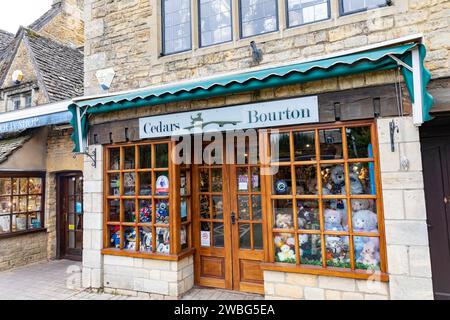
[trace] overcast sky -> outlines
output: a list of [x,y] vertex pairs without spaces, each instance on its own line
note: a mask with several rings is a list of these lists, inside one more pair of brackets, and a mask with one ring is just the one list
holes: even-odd
[[20,25],[27,26],[31,23],[38,18],[50,8],[53,0],[0,0],[0,29],[8,31],[15,34],[17,31]]

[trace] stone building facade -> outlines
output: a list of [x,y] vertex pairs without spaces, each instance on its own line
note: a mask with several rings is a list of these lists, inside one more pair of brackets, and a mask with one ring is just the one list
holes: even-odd
[[[285,7],[283,1],[279,0],[280,25],[278,31],[243,39],[236,35],[227,43],[202,48],[198,46],[198,32],[193,28],[192,49],[185,52],[162,55],[161,14],[161,2],[154,0],[106,1],[98,0],[85,0],[85,71],[84,90],[86,95],[111,95],[111,102],[120,92],[185,81],[272,67],[281,64],[296,63],[373,45],[418,34],[427,50],[425,66],[431,73],[430,88],[437,82],[447,83],[450,76],[450,39],[448,32],[449,25],[450,1],[393,0],[391,5],[347,15],[340,15],[339,1],[330,1],[330,19],[293,28],[286,28],[284,22]],[[274,270],[264,270],[264,294],[269,299],[433,299],[433,290],[427,226],[419,131],[413,122],[410,97],[402,83],[403,113],[377,117],[374,121],[377,129],[385,236],[388,281],[366,279]],[[92,167],[90,158],[85,157],[85,190],[84,196],[85,216],[83,262],[83,286],[93,288],[103,288],[117,292],[149,294],[178,297],[194,285],[191,257],[177,262],[114,256],[102,253],[105,246],[105,201],[104,154],[107,143],[139,140],[120,137],[121,124],[127,125],[138,118],[187,111],[262,102],[286,98],[327,94],[339,96],[343,91],[370,90],[379,86],[391,86],[399,81],[399,75],[393,70],[358,74],[203,99],[161,104],[95,114],[88,119],[92,130],[112,123],[118,131],[103,132],[102,142],[95,142],[91,132],[89,152],[97,151],[97,167]],[[115,74],[108,92],[99,88],[96,73],[113,67]],[[249,44],[253,39],[264,55],[260,65],[255,65]],[[400,131],[394,133],[394,148],[392,152],[389,124],[393,119]],[[192,16],[196,18],[197,6],[194,0],[192,4]],[[384,102],[385,107],[396,103],[393,98]],[[407,166],[402,165],[405,156],[409,162]]]
[[[51,8],[27,28],[21,27],[15,36],[11,37],[2,49],[0,57],[0,123],[2,127],[0,137],[1,151],[0,171],[3,183],[8,183],[11,173],[14,177],[39,175],[44,183],[40,195],[44,200],[40,209],[42,213],[43,224],[35,230],[25,230],[16,234],[3,229],[0,233],[1,271],[39,261],[59,257],[57,215],[59,203],[57,196],[57,176],[65,172],[75,171],[81,172],[83,168],[82,157],[74,158],[71,152],[71,128],[67,126],[67,111],[57,103],[82,95],[83,59],[82,48],[84,41],[84,27],[82,19],[83,5],[82,1],[60,0],[53,2]],[[3,204],[2,215],[8,211]]]

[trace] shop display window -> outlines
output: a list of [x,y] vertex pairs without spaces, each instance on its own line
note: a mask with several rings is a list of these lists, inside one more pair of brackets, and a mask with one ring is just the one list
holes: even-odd
[[[160,141],[135,144],[112,145],[105,149],[106,166],[105,179],[106,188],[105,193],[105,228],[106,232],[104,249],[104,253],[119,254],[131,256],[150,256],[161,255],[171,257],[191,248],[192,239],[191,212],[191,168],[187,166],[172,166],[169,152],[172,147],[171,142]],[[216,203],[216,214],[220,214],[220,205]],[[179,188],[179,193],[172,192],[175,185]]]
[[273,261],[298,266],[298,268],[318,268],[333,272],[352,272],[356,274],[364,273],[385,272],[385,258],[383,220],[381,208],[378,167],[374,125],[370,124],[357,125],[322,127],[302,131],[294,129],[273,133],[270,141],[283,147],[284,152],[280,152],[280,159],[272,159],[276,164],[272,169],[271,207],[272,225]]
[[43,198],[44,175],[30,175],[22,174],[3,174],[0,178],[0,237],[2,236],[42,229],[44,221],[43,206],[44,196]]

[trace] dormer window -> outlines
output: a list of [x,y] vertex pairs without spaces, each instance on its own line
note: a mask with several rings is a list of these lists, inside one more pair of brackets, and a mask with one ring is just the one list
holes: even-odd
[[32,91],[28,91],[23,93],[12,95],[8,97],[8,111],[14,111],[19,110],[33,106],[32,105]]

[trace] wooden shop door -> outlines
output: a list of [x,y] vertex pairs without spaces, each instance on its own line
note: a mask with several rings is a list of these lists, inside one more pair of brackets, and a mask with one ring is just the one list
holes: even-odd
[[196,249],[195,273],[197,285],[258,293],[264,293],[263,280],[263,273],[259,265],[264,259],[264,228],[263,187],[259,165],[203,165],[194,167],[193,173],[194,193],[194,242]]
[[62,258],[81,261],[82,257],[83,233],[83,178],[81,173],[69,173],[59,175],[58,180],[59,218],[59,235],[58,239],[59,245],[59,257]]

